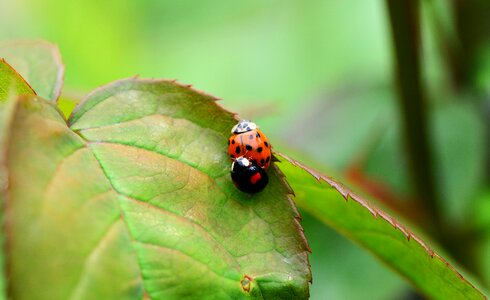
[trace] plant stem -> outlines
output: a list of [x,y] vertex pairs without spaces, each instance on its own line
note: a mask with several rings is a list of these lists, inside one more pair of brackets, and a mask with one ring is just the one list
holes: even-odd
[[396,64],[396,74],[399,91],[399,104],[408,158],[412,180],[415,188],[416,197],[427,209],[431,217],[428,223],[437,226],[430,229],[437,231],[440,223],[439,204],[435,188],[435,183],[431,152],[429,146],[429,137],[426,105],[421,83],[420,68],[420,54],[419,48],[420,44],[419,25],[419,0],[386,0],[391,24],[391,29],[395,52]]

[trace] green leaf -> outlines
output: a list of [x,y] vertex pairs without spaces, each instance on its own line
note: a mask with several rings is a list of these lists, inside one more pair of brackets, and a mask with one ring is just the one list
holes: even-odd
[[234,116],[215,104],[214,98],[173,82],[132,79],[128,79],[111,84],[92,93],[74,111],[67,126],[61,113],[53,104],[36,97],[20,97],[11,128],[7,161],[10,182],[6,207],[8,272],[12,299],[142,299],[174,299],[307,298],[310,275],[306,244],[288,188],[280,172],[274,167],[269,170],[270,184],[264,191],[255,195],[244,194],[235,188],[230,178],[226,143],[231,126],[236,123]]
[[63,83],[64,70],[64,66],[62,62],[58,47],[50,43],[40,40],[38,41],[9,41],[0,43],[0,57],[8,61],[26,80],[33,88],[38,95],[46,99],[56,101],[60,95]]
[[4,59],[0,59],[0,102],[3,102],[7,100],[9,96],[13,95],[30,94],[35,94],[35,93],[26,81],[18,74],[16,70],[11,67]]
[[476,288],[442,257],[436,253],[418,237],[393,218],[367,201],[358,196],[337,182],[283,155],[284,161],[278,164],[280,168],[285,174],[295,193],[298,206],[334,228],[370,251],[387,264],[408,279],[413,285],[431,299],[485,299],[484,295]]
[[[35,93],[24,79],[4,60],[0,58],[0,202],[3,206],[6,201],[5,194],[8,183],[8,174],[6,166],[6,146],[8,131],[13,113],[14,108],[13,101],[18,95],[25,94],[29,94],[34,95]],[[6,292],[5,271],[0,272],[0,299],[6,299]],[[5,270],[5,259],[3,251],[0,255],[0,269]],[[5,241],[5,236],[3,232],[0,235],[0,244],[4,249]],[[4,217],[3,214],[0,218],[0,224],[4,225]]]

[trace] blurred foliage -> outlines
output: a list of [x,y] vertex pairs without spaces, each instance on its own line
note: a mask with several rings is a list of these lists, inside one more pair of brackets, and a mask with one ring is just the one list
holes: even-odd
[[[384,1],[277,1],[163,1],[58,1],[0,0],[0,39],[42,38],[58,44],[67,67],[65,81],[68,98],[118,78],[133,76],[175,78],[222,97],[224,106],[258,122],[276,145],[288,145],[307,159],[314,158],[322,168],[348,178],[359,189],[379,199],[392,209],[403,212],[416,223],[425,214],[419,206],[411,206],[416,200],[403,141],[396,91],[393,78],[393,50],[387,13]],[[430,148],[434,157],[436,190],[443,200],[439,205],[444,221],[442,231],[448,234],[458,249],[450,249],[451,254],[478,275],[490,287],[490,216],[488,190],[490,177],[488,141],[490,137],[490,49],[489,2],[484,0],[460,1],[425,0],[420,7],[422,81],[429,103]],[[312,258],[314,278],[312,298],[322,299],[325,293],[337,299],[348,299],[368,289],[361,278],[372,276],[381,266],[342,239],[330,233],[328,242],[341,241],[334,247],[326,247],[321,237],[326,229],[307,216],[305,220],[306,233],[314,250],[325,255],[322,259],[337,257],[356,263],[358,275],[345,276],[334,268],[315,268],[318,255],[314,252]],[[379,287],[386,290],[378,298],[390,299],[399,296],[407,288],[394,277]],[[320,278],[335,278],[327,291],[320,287]],[[343,266],[337,259],[330,259],[329,264]],[[397,276],[385,272],[384,277]],[[352,169],[360,171],[354,177]]]
[[[401,295],[408,290],[407,282],[396,276],[369,254],[350,242],[306,212],[302,212],[303,220],[301,224],[307,234],[311,250],[310,259],[313,281],[309,288],[313,299],[363,299],[368,291],[371,299],[391,299],[396,295]],[[369,270],[369,276],[361,269]]]
[[[353,4],[346,2],[338,3],[316,0],[306,4],[296,1],[264,1],[240,2],[214,1],[198,2],[189,0],[179,1],[107,1],[103,3],[96,1],[72,2],[49,0],[41,2],[22,0],[5,4],[0,14],[0,39],[19,38],[43,38],[58,44],[67,67],[65,80],[67,88],[88,90],[113,80],[139,74],[143,77],[159,77],[175,78],[222,97],[226,106],[246,117],[260,113],[262,126],[275,133],[285,121],[284,116],[294,115],[313,93],[355,77],[367,78],[371,80],[389,78],[389,52],[386,22],[382,2]],[[271,111],[255,112],[254,107],[260,107],[272,104]]]

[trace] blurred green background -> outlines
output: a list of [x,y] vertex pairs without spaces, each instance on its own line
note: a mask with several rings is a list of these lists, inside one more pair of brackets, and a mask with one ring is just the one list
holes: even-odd
[[[291,154],[300,160],[313,162],[316,167],[336,177],[348,180],[356,189],[402,215],[411,223],[423,230],[424,223],[417,208],[421,201],[410,176],[410,164],[417,163],[407,158],[395,78],[395,59],[390,20],[385,1],[348,0],[344,1],[311,0],[305,1],[230,1],[216,0],[202,1],[120,0],[116,1],[0,0],[0,39],[44,39],[59,45],[66,68],[64,93],[69,97],[81,97],[89,91],[108,82],[138,74],[142,77],[173,78],[222,98],[221,105],[243,117],[255,120],[274,142],[275,150]],[[450,232],[437,239],[457,261],[479,277],[481,282],[490,286],[490,197],[488,160],[490,71],[490,5],[483,1],[422,1],[418,11],[421,31],[421,77],[423,90],[427,98],[427,118],[434,182],[441,219],[439,232]],[[304,213],[303,225],[312,249],[311,262],[314,280],[311,289],[312,299],[365,299],[367,291],[370,299],[407,299],[414,295],[404,281],[364,251]]]

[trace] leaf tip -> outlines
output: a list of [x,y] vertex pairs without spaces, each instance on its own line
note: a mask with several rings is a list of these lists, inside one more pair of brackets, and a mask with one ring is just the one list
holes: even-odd
[[23,76],[18,73],[16,69],[11,66],[4,58],[1,58],[0,61],[3,64],[15,74],[28,89],[33,95],[37,95],[36,91],[33,89],[31,85],[27,82]]

